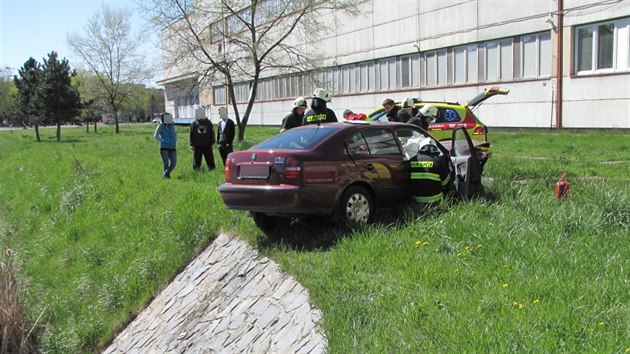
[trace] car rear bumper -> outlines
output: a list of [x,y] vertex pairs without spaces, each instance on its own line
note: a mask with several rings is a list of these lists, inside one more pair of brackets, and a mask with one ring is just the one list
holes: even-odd
[[334,187],[303,187],[291,185],[277,185],[273,186],[259,185],[238,185],[226,183],[219,186],[218,189],[226,206],[231,209],[265,213],[271,215],[297,216],[304,215],[331,215],[335,207],[338,189]]

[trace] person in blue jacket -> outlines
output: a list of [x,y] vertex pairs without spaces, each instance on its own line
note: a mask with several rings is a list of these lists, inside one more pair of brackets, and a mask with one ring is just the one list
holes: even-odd
[[171,177],[171,173],[174,169],[177,163],[176,145],[177,143],[177,135],[175,127],[173,123],[173,119],[172,115],[168,113],[161,114],[161,119],[158,123],[158,125],[154,134],[154,139],[159,140],[160,153],[163,163],[163,171],[162,178],[168,179]]

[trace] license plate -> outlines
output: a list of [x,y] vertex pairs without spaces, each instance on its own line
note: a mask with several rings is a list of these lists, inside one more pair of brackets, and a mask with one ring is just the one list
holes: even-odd
[[239,179],[264,179],[269,178],[270,169],[268,165],[245,165],[240,167]]

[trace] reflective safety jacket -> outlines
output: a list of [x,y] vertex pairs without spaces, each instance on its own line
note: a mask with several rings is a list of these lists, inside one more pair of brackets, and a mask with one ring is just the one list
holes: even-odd
[[339,122],[334,111],[326,107],[318,107],[317,110],[311,109],[305,113],[303,120],[303,125],[323,123],[332,122]]
[[411,186],[412,196],[416,202],[427,203],[438,201],[443,198],[443,191],[446,191],[450,180],[450,175],[448,167],[442,159],[427,152],[420,151],[417,155],[410,160],[411,170]]

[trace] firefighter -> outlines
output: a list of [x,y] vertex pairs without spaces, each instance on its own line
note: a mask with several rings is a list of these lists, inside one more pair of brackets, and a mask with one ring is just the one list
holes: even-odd
[[292,112],[286,116],[282,121],[282,127],[281,132],[297,127],[302,125],[303,118],[306,110],[308,106],[307,101],[302,97],[298,97],[294,100]]
[[302,125],[313,124],[325,123],[332,122],[338,122],[336,115],[333,110],[326,107],[327,102],[331,102],[331,95],[326,89],[322,88],[317,88],[313,95],[311,104],[311,108],[304,116]]
[[426,131],[430,130],[429,129],[429,124],[434,121],[438,119],[439,115],[439,111],[437,107],[433,105],[425,105],[419,110],[418,114],[407,122],[408,123],[413,124],[419,126]]
[[415,104],[413,100],[414,99],[407,97],[409,98],[406,98],[402,105],[402,109],[398,110],[397,115],[397,121],[400,122],[406,123],[411,119],[418,114],[418,110],[415,108]]
[[420,147],[417,155],[410,160],[411,172],[411,184],[412,196],[416,202],[426,204],[438,202],[442,199],[447,191],[450,180],[450,175],[448,166],[444,159],[440,158],[438,148],[432,143],[430,138],[426,138],[420,143]]

